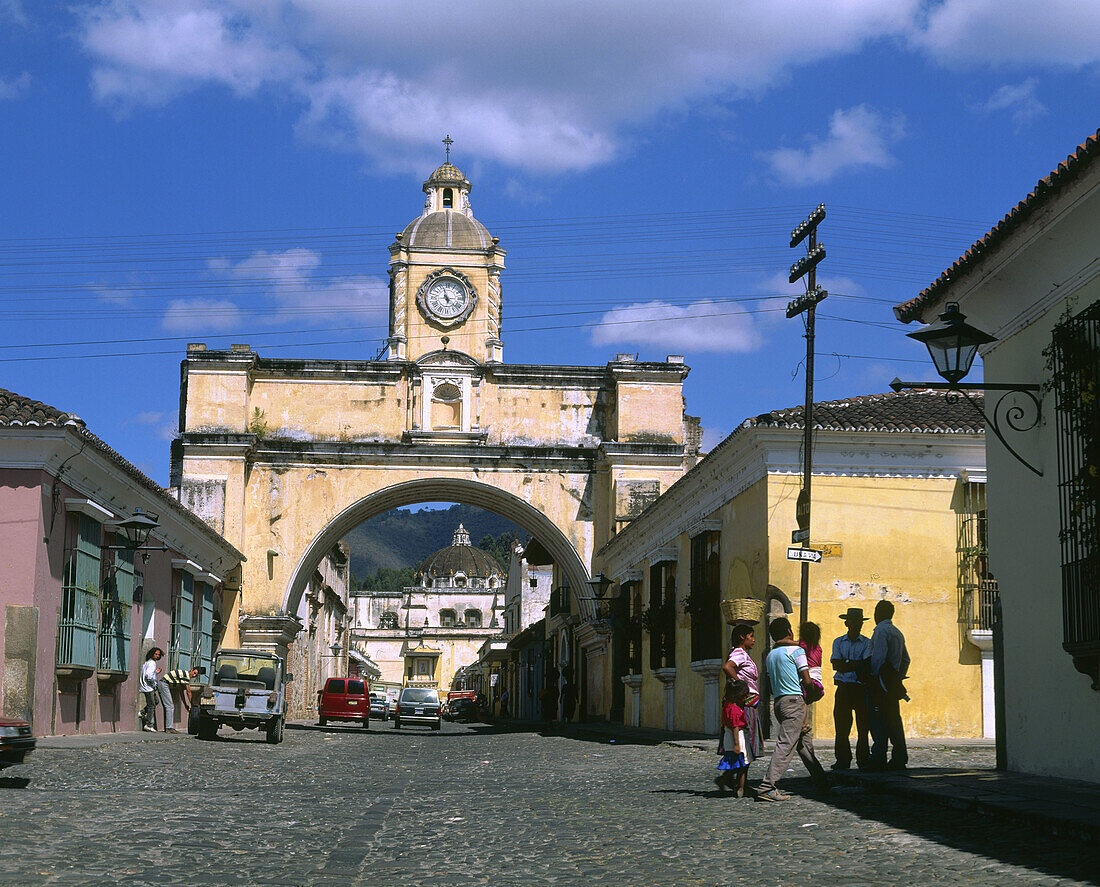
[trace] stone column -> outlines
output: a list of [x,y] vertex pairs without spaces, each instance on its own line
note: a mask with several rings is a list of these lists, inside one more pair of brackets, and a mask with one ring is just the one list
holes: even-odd
[[303,627],[302,622],[295,616],[287,614],[278,614],[270,616],[250,615],[241,615],[239,622],[239,634],[242,648],[258,649],[277,654],[285,660],[290,645]]
[[675,714],[675,689],[676,667],[654,669],[654,673],[656,678],[664,684],[664,729],[670,732],[674,730]]
[[703,731],[709,735],[717,735],[719,723],[720,697],[719,685],[724,659],[707,659],[690,662],[691,669],[700,675],[704,682],[704,708]]
[[629,726],[640,727],[641,689],[643,678],[642,674],[628,674],[621,677],[623,684],[630,689],[630,711]]

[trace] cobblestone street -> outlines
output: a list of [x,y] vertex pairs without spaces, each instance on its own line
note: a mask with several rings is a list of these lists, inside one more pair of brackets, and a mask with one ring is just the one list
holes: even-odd
[[[800,766],[783,782],[793,799],[769,805],[718,794],[712,782],[714,755],[668,744],[645,745],[446,724],[441,733],[376,724],[368,731],[288,725],[285,743],[269,747],[258,733],[225,731],[212,744],[190,739],[110,744],[85,748],[39,748],[26,763],[0,776],[0,885],[348,885],[542,884],[785,885],[1087,884],[1100,873],[1100,850],[1069,840],[1011,829],[986,820],[853,787],[836,788],[825,802],[815,798]],[[915,750],[912,763],[987,764],[988,751]],[[753,766],[750,784],[763,773],[760,762]]]

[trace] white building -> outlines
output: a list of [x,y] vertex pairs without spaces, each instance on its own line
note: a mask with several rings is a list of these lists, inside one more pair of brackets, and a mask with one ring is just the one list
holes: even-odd
[[[1086,141],[938,279],[914,299],[895,308],[899,320],[930,322],[956,302],[970,324],[997,339],[981,348],[987,385],[1042,385],[1035,392],[986,392],[989,431],[1004,435],[987,434],[989,559],[1001,589],[1003,637],[1003,691],[998,694],[1004,726],[1003,764],[1016,771],[1100,782],[1100,462],[1100,131]],[[1037,415],[1032,393],[1042,409]]]

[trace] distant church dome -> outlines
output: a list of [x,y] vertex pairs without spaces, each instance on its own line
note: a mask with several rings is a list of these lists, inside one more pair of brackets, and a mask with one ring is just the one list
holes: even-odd
[[492,579],[503,580],[503,573],[495,558],[487,552],[471,545],[469,534],[461,523],[455,532],[452,544],[428,556],[416,570],[416,579],[425,578],[431,580],[441,579],[447,580],[461,573],[467,579]]
[[465,184],[469,189],[469,182],[461,171],[448,161],[439,166],[429,177],[427,181],[428,184]]
[[461,170],[448,160],[432,172],[422,186],[426,196],[424,209],[420,217],[410,222],[401,233],[398,240],[411,249],[464,250],[486,250],[493,246],[493,237],[485,227],[473,217],[469,196],[472,186]]

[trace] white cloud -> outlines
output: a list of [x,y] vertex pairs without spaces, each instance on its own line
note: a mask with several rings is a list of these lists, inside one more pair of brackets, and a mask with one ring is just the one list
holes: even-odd
[[586,169],[617,155],[625,128],[656,115],[766,86],[791,68],[856,50],[867,41],[909,33],[921,0],[853,0],[825,5],[815,0],[776,0],[767,4],[732,4],[725,0],[699,0],[687,8],[653,0],[638,0],[624,16],[621,0],[532,0],[519,6],[503,0],[473,0],[464,4],[429,0],[408,4],[348,3],[344,0],[205,0],[110,0],[82,6],[80,36],[93,61],[93,82],[98,97],[126,104],[161,103],[186,90],[219,84],[241,95],[256,95],[264,86],[301,104],[303,133],[361,151],[377,162],[422,166],[425,158],[437,158],[441,132],[455,137],[457,157],[489,159],[532,170]]
[[925,22],[913,35],[913,43],[943,63],[963,67],[1040,64],[1055,67],[1079,67],[1100,62],[1100,5],[1093,0],[945,0],[930,5]]
[[763,344],[753,315],[742,308],[731,307],[729,303],[701,300],[682,307],[656,300],[650,302],[619,306],[604,314],[591,334],[592,345],[621,344],[649,345],[665,349],[669,352],[752,352]]
[[16,24],[24,26],[28,24],[28,20],[22,5],[21,0],[0,0],[0,21],[7,20]]
[[830,116],[828,136],[822,137],[808,137],[806,148],[781,147],[759,154],[769,165],[776,178],[788,185],[805,185],[826,182],[840,173],[867,167],[886,168],[897,162],[890,152],[890,146],[903,136],[905,124],[903,115],[886,116],[866,105],[861,105],[846,109],[838,109]]
[[239,326],[242,318],[241,312],[232,301],[221,299],[186,298],[172,300],[165,311],[162,321],[162,327],[167,330],[183,332],[202,331],[210,332],[227,331]]
[[123,428],[129,425],[149,427],[159,440],[173,440],[178,434],[178,420],[175,414],[169,414],[165,412],[151,411],[146,411],[133,415],[122,423]]
[[1011,113],[1013,123],[1018,130],[1046,112],[1046,108],[1039,100],[1036,95],[1037,80],[1032,77],[1019,84],[1007,84],[997,89],[983,107],[987,112],[1007,111]]
[[0,101],[17,99],[24,95],[30,90],[31,78],[29,73],[25,71],[18,76],[11,79],[6,79],[0,76]]
[[[228,331],[239,328],[247,317],[250,326],[310,326],[320,321],[339,321],[354,326],[384,326],[388,309],[388,283],[380,278],[357,275],[328,276],[323,273],[322,254],[298,247],[281,252],[258,251],[246,259],[234,262],[218,256],[207,261],[207,268],[213,279],[229,288],[233,298],[216,299],[198,298],[177,299],[170,303],[162,319],[162,327],[172,330]],[[256,304],[257,294],[262,300],[261,306]]]

